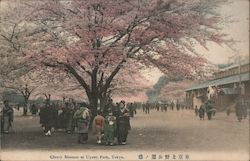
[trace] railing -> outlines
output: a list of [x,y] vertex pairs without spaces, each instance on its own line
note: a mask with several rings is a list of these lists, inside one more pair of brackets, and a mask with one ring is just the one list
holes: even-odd
[[235,67],[232,68],[225,71],[221,71],[216,73],[214,73],[216,79],[222,78],[230,76],[237,75],[241,73],[245,73],[250,71],[249,68],[249,64],[245,64],[240,67],[241,68],[239,72],[239,66]]

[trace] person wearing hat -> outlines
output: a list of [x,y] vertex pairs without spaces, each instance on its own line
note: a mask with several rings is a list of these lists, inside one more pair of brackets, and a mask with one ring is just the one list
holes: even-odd
[[114,141],[116,130],[116,118],[117,117],[113,116],[112,109],[109,109],[108,112],[108,116],[105,117],[104,130],[104,135],[106,143],[106,145],[112,145],[110,146],[114,145]]
[[87,142],[88,138],[88,132],[90,117],[90,113],[88,108],[86,107],[80,107],[80,109],[79,109],[75,112],[73,117],[76,121],[77,131],[79,135],[78,136],[78,143],[83,144],[85,144]]
[[99,144],[101,144],[102,137],[103,127],[104,129],[104,124],[105,120],[103,116],[101,116],[101,110],[98,110],[97,112],[97,116],[95,116],[93,121],[93,125],[92,125],[94,133],[96,134],[97,142]]

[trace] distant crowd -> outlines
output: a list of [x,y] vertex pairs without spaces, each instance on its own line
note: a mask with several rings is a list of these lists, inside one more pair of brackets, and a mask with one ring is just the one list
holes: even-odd
[[191,106],[186,104],[182,102],[180,102],[177,100],[175,104],[174,101],[166,102],[162,103],[158,102],[151,103],[147,102],[148,103],[143,103],[141,104],[143,112],[147,114],[149,114],[151,109],[152,110],[155,109],[156,111],[160,111],[164,112],[165,110],[165,112],[169,110],[173,110],[176,109],[177,111],[187,109],[192,109],[192,107]]
[[[211,100],[207,100],[201,105],[200,105],[199,109],[196,105],[194,111],[196,116],[199,116],[200,120],[204,120],[205,119],[205,115],[207,115],[208,120],[211,120],[214,115],[215,117],[216,111],[216,109],[213,104]],[[249,104],[246,103],[243,98],[240,97],[236,99],[236,102],[234,108],[235,113],[238,120],[240,122],[244,119],[246,119],[249,114],[250,116],[250,111]],[[231,112],[231,108],[229,107],[227,107],[226,112],[227,116],[229,116]]]
[[[75,133],[79,133],[77,142],[83,144],[87,143],[90,128],[92,129],[96,136],[96,142],[99,144],[113,145],[117,144],[126,145],[128,134],[131,129],[130,122],[130,118],[134,117],[141,108],[144,114],[150,114],[151,110],[166,112],[169,110],[177,110],[177,111],[186,109],[193,110],[192,106],[178,101],[173,101],[162,103],[163,102],[143,103],[136,102],[132,103],[126,103],[123,100],[116,103],[110,98],[104,107],[100,107],[100,105],[96,108],[90,108],[85,104],[81,103],[77,103],[71,99],[71,100],[60,103],[55,103],[47,100],[40,105],[32,103],[29,108],[32,115],[39,115],[40,119],[40,123],[45,136],[52,136],[52,132],[64,131],[68,134]],[[14,118],[14,111],[7,100],[5,100],[3,108],[1,108],[1,133],[8,133],[12,127]],[[206,100],[199,108],[196,105],[194,109],[196,116],[199,116],[200,120],[204,120],[206,114],[209,121],[216,115],[216,109],[210,100]],[[235,104],[235,112],[238,120],[241,121],[249,114],[248,107],[240,97]],[[229,115],[231,111],[227,110],[227,115]],[[19,111],[19,106],[16,107]]]

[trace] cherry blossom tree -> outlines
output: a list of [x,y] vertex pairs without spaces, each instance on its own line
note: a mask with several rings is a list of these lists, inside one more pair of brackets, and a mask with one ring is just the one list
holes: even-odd
[[[216,9],[222,5],[225,1],[217,0],[138,0],[70,0],[66,1],[58,0],[51,0],[49,1],[28,1],[25,3],[27,10],[23,10],[22,25],[19,25],[23,30],[18,37],[14,37],[18,42],[12,41],[11,36],[9,37],[2,35],[12,46],[18,54],[20,60],[29,66],[44,68],[49,67],[56,72],[64,72],[75,79],[81,86],[87,95],[92,112],[95,114],[98,102],[105,98],[110,89],[114,84],[115,77],[122,71],[128,69],[137,71],[141,68],[145,68],[156,67],[164,73],[170,76],[178,76],[187,78],[191,78],[196,76],[205,61],[194,49],[196,44],[200,45],[206,48],[206,43],[210,41],[220,44],[228,44],[233,41],[227,39],[226,35],[221,32],[220,23],[223,19],[218,13]],[[18,43],[20,48],[15,49]]]

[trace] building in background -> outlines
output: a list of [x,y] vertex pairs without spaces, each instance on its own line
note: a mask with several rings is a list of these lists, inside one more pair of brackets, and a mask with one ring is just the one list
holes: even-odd
[[187,104],[188,104],[194,108],[195,106],[200,107],[200,105],[204,103],[208,98],[208,90],[210,89],[214,90],[214,94],[213,94],[211,99],[214,105],[217,110],[224,110],[234,105],[237,98],[240,97],[244,98],[245,102],[249,104],[250,100],[250,87],[249,72],[250,74],[249,66],[249,62],[241,65],[233,65],[229,67],[222,69],[218,72],[214,73],[214,79],[205,81],[198,84],[196,84],[187,89],[186,90],[186,100]]

